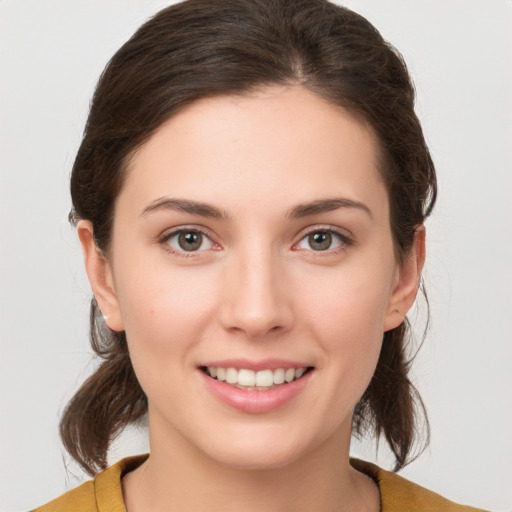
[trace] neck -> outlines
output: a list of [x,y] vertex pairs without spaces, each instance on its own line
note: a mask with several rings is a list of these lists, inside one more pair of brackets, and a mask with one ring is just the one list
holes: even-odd
[[[169,512],[187,510],[215,512],[226,512],[243,510],[247,512],[269,510],[282,512],[323,511],[379,511],[379,491],[374,482],[349,466],[350,434],[338,433],[308,454],[281,467],[251,469],[232,467],[214,460],[186,442],[163,442],[162,436],[154,435],[150,427],[151,455],[141,467],[125,476],[123,480],[123,491],[128,512],[137,512],[145,510]],[[170,440],[167,434],[165,440]]]

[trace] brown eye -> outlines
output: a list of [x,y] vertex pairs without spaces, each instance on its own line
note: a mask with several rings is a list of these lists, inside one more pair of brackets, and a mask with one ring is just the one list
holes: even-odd
[[332,235],[330,232],[322,231],[311,233],[308,237],[308,243],[311,248],[316,251],[323,251],[327,250],[331,248],[332,242]]
[[180,230],[170,234],[163,242],[169,245],[176,252],[197,252],[211,249],[214,245],[211,239],[200,231],[196,230]]
[[178,243],[181,249],[185,251],[194,251],[198,250],[201,246],[203,241],[203,237],[201,233],[195,232],[181,232],[178,237]]
[[319,229],[315,231],[311,231],[307,234],[294,246],[295,250],[311,251],[315,252],[332,251],[341,247],[349,247],[353,242],[348,236],[334,230],[326,229]]

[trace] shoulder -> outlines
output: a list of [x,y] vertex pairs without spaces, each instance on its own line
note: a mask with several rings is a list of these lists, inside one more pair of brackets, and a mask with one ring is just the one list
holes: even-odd
[[127,458],[120,461],[96,476],[95,479],[84,483],[43,506],[35,509],[31,512],[126,512],[123,499],[121,480],[124,474],[134,469],[147,459],[147,455]]
[[381,496],[381,512],[485,512],[480,509],[457,504],[398,475],[382,469],[370,463],[352,458],[351,463],[354,468],[372,477],[379,485]]

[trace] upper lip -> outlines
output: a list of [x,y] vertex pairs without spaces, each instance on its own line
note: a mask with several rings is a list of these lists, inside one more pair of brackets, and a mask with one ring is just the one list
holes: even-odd
[[201,364],[200,367],[217,367],[226,368],[247,369],[255,371],[259,371],[268,369],[273,370],[281,368],[285,369],[294,368],[294,369],[301,368],[307,368],[313,366],[307,363],[290,360],[280,359],[266,359],[257,361],[245,359],[225,359],[221,360],[208,361]]

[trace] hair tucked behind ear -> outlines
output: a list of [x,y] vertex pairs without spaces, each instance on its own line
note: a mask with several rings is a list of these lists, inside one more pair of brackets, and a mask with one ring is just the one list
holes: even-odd
[[[389,196],[391,229],[397,260],[403,261],[413,244],[416,229],[429,215],[435,202],[437,189],[435,171],[414,107],[414,89],[402,58],[366,19],[347,9],[323,0],[187,0],[164,9],[140,28],[114,56],[104,71],[96,89],[85,131],[72,171],[71,190],[74,210],[73,219],[91,220],[96,244],[108,258],[115,202],[122,187],[129,158],[170,117],[198,98],[222,94],[243,94],[268,85],[300,85],[364,120],[376,135],[381,157],[379,168]],[[130,363],[125,334],[108,331],[97,318],[100,313],[93,301],[91,316],[91,339],[94,350],[103,360],[97,371],[83,386],[67,407],[61,423],[61,435],[70,454],[91,474],[105,467],[109,444],[122,428],[145,413],[148,405]],[[361,434],[368,430],[386,438],[395,454],[397,470],[407,463],[415,440],[417,408],[414,399],[417,395],[408,377],[410,363],[406,355],[406,324],[386,333],[376,372],[357,409],[354,418],[354,430]]]
[[91,343],[94,351],[102,360],[99,367],[83,384],[68,404],[60,425],[61,438],[66,449],[73,458],[91,475],[107,467],[107,454],[110,444],[125,427],[143,416],[147,409],[147,399],[135,376],[129,356],[124,332],[107,332],[108,328],[102,318],[95,299],[91,303],[90,321]]

